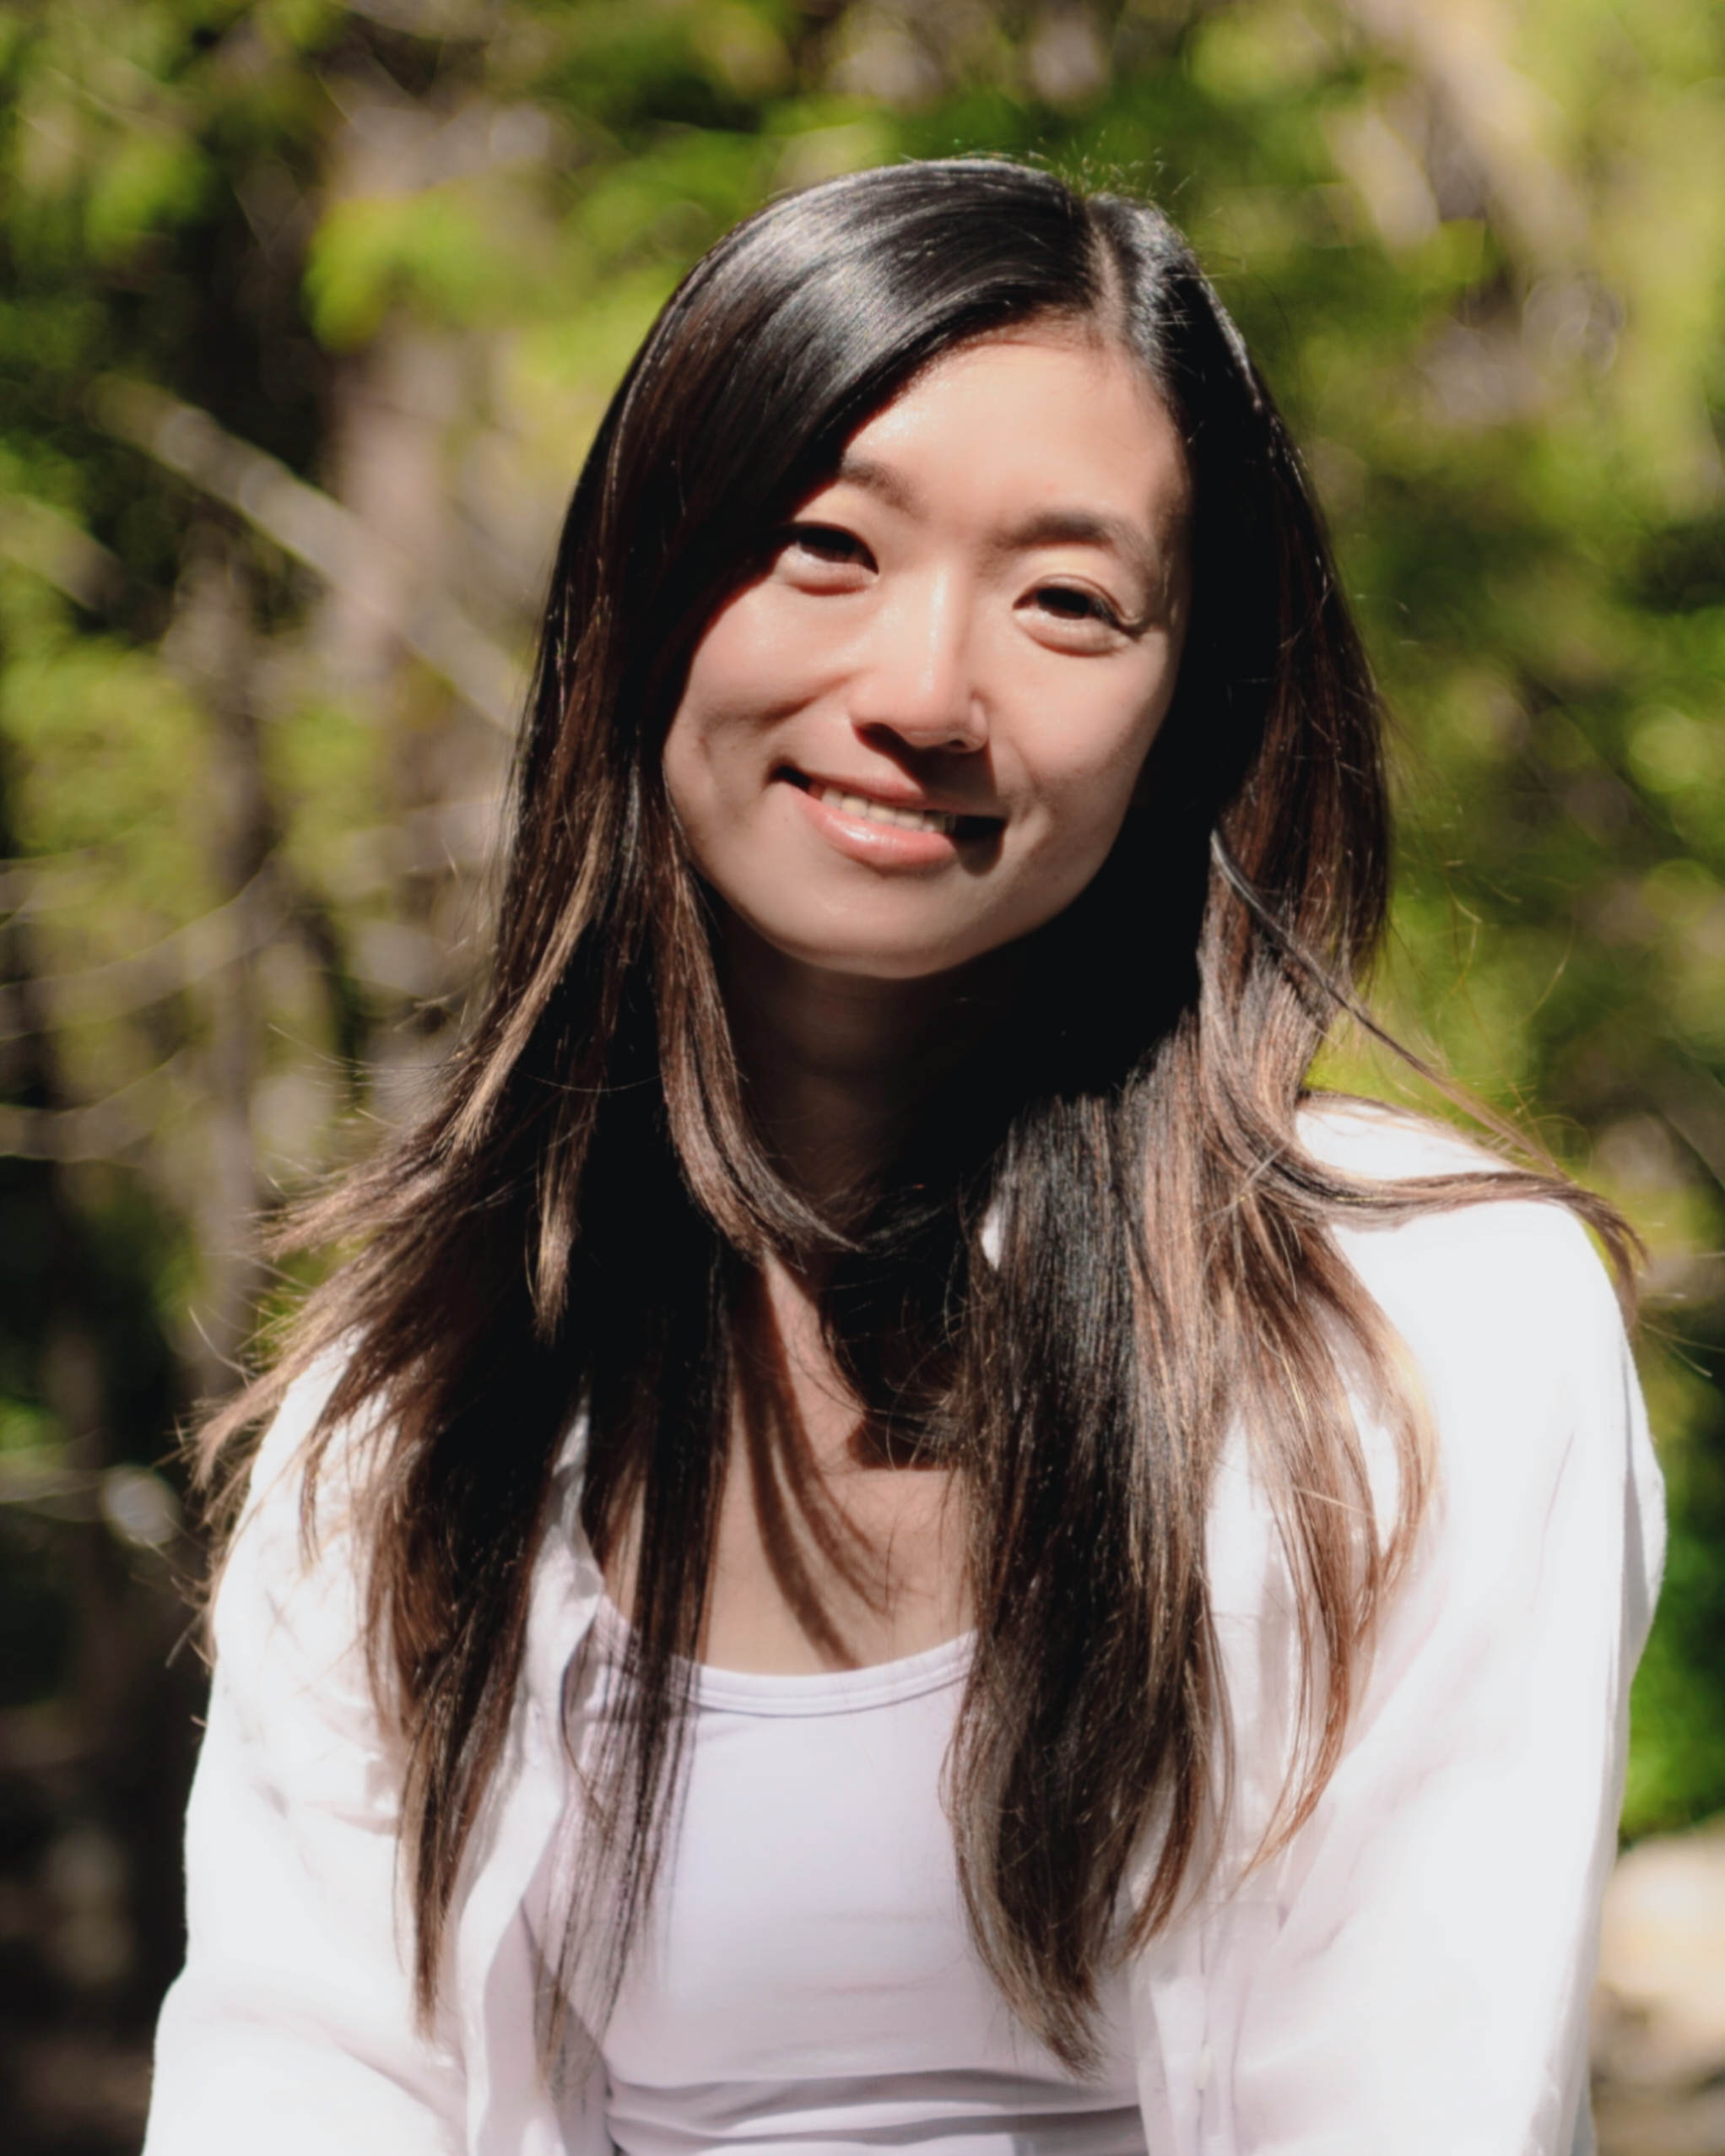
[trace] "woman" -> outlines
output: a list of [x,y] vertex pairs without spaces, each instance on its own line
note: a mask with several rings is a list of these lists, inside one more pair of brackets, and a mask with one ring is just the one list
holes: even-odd
[[552,581],[490,991],[428,1118],[302,1222],[302,1239],[360,1245],[306,1308],[278,1365],[214,1424],[206,1457],[275,1410],[215,1601],[216,1687],[190,1825],[191,1953],[164,2016],[149,2156],[248,2149],[850,2149],[865,2145],[1465,2156],[1587,2147],[1583,2009],[1621,1774],[1625,1698],[1658,1563],[1657,1489],[1619,1317],[1583,1222],[1624,1271],[1627,1232],[1597,1200],[1388,1112],[1309,1097],[1306,1074],[1382,930],[1387,846],[1378,706],[1296,459],[1236,330],[1165,219],[1012,165],[962,161],[868,172],[775,204],[722,241],[671,300],[619,391],[577,486]]

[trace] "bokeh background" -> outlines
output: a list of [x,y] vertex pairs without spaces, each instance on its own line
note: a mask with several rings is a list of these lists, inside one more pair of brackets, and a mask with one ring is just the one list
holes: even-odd
[[293,1290],[257,1257],[257,1224],[401,1113],[451,1038],[486,941],[489,862],[534,605],[560,504],[620,366],[681,270],[732,221],[776,192],[895,156],[998,149],[1151,193],[1185,223],[1294,418],[1397,712],[1406,826],[1385,1010],[1630,1212],[1653,1253],[1644,1366],[1674,1504],[1671,1574],[1636,1702],[1624,1890],[1614,1907],[1596,2048],[1607,2148],[1622,2156],[1725,2150],[1725,1841],[1695,1826],[1725,1808],[1725,5],[1717,0],[0,0],[0,2111],[7,2148],[116,2156],[138,2146],[153,2007],[179,1955],[177,1832],[203,1677],[179,1588],[198,1568],[174,1442],[195,1402],[225,1389],[258,1317]]

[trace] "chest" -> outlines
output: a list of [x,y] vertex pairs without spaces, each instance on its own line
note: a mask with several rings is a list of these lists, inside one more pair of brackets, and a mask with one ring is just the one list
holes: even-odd
[[[1090,2082],[1073,2077],[1016,2022],[979,1961],[966,1922],[942,1787],[970,1650],[964,1637],[879,1667],[840,1672],[760,1675],[705,1667],[698,1672],[683,1798],[661,1882],[601,2038],[610,2136],[627,2156],[668,2156],[695,2147],[770,2148],[785,2137],[836,2152],[889,2141],[970,2153],[1058,2148],[1076,2156],[1143,2156],[1123,1978],[1104,2000],[1105,2071]],[[577,1741],[582,1752],[599,1745],[607,1718],[626,1709],[617,1617],[605,1613],[598,1646],[608,1659]],[[591,2026],[594,2002],[575,2001]]]

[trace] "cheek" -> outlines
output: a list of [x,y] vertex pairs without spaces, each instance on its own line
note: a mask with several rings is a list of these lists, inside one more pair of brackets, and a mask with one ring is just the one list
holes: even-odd
[[672,804],[686,825],[693,825],[716,792],[723,790],[727,767],[746,745],[753,703],[749,687],[751,674],[743,643],[722,615],[703,639],[691,661],[683,694],[668,732],[663,753],[663,771]]
[[1157,682],[1142,699],[1109,700],[1082,715],[1066,709],[1060,729],[1048,728],[1039,743],[1028,745],[1036,767],[1036,789],[1047,809],[1051,837],[1057,831],[1076,846],[1111,842],[1138,790],[1147,756],[1160,723],[1166,701]]
[[667,784],[679,815],[689,818],[701,794],[711,799],[758,783],[771,757],[774,725],[801,710],[818,691],[809,656],[795,633],[763,620],[759,614],[736,605],[716,623],[697,650],[665,743],[664,765]]
[[707,784],[713,734],[710,702],[705,684],[699,679],[697,667],[692,666],[681,698],[667,731],[662,753],[662,767],[666,788],[674,810],[685,822],[697,809],[699,796]]
[[823,638],[820,627],[768,583],[748,588],[728,602],[715,617],[695,649],[684,701],[706,713],[711,722],[767,718],[794,706],[823,671],[822,659],[830,660],[830,631]]

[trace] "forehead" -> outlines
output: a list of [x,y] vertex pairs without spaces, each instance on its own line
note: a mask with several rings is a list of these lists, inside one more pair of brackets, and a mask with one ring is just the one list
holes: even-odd
[[957,347],[925,366],[848,438],[836,476],[865,485],[908,508],[927,506],[926,496],[960,492],[980,510],[995,501],[1020,507],[1082,500],[1116,514],[1133,515],[1155,532],[1183,520],[1191,494],[1187,461],[1177,426],[1144,370],[1117,346],[1081,331],[1052,325],[992,335]]

